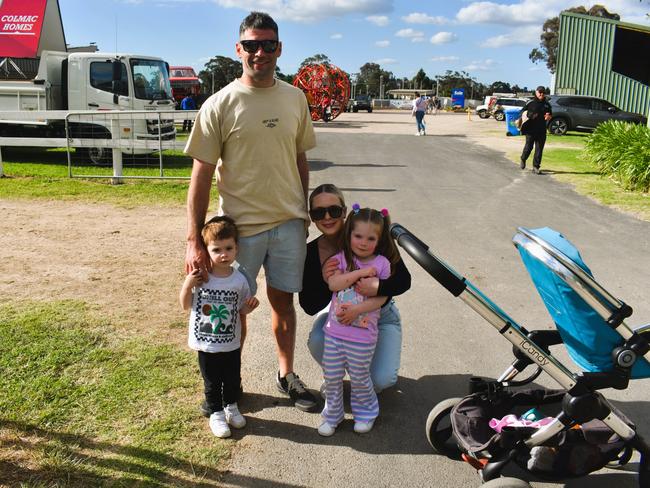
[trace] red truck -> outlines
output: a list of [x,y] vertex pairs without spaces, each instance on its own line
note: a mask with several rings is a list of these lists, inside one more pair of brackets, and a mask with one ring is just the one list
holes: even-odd
[[179,103],[188,94],[194,97],[198,96],[200,92],[200,82],[193,68],[188,66],[170,66],[170,79],[173,97]]

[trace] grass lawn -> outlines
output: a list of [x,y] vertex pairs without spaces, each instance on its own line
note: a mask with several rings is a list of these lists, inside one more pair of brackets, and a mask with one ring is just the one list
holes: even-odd
[[[5,177],[0,182],[0,198],[22,198],[26,199],[41,198],[59,200],[78,200],[88,202],[101,202],[113,204],[122,207],[134,207],[142,205],[181,205],[185,202],[192,161],[179,151],[164,151],[164,176],[184,178],[182,179],[161,180],[157,179],[124,179],[122,185],[112,185],[110,178],[69,178],[66,149],[10,148],[3,148],[3,164]],[[157,156],[146,157],[124,158],[124,175],[141,176],[159,176],[159,160]],[[112,167],[100,167],[89,165],[74,165],[73,175],[112,176]]]
[[[552,175],[558,180],[572,185],[578,193],[588,196],[603,204],[611,206],[632,214],[643,220],[650,221],[650,194],[626,191],[612,179],[603,176],[593,163],[586,159],[583,154],[584,142],[589,134],[571,133],[564,136],[549,135],[543,155],[542,164],[542,171]],[[518,164],[520,153],[509,153],[509,158]]]
[[216,439],[206,430],[205,419],[198,417],[196,399],[200,381],[195,356],[161,341],[153,342],[142,337],[125,337],[82,302],[61,301],[50,303],[17,303],[0,305],[0,372],[0,481],[15,486],[216,486],[219,475],[217,467],[229,454],[228,442]]

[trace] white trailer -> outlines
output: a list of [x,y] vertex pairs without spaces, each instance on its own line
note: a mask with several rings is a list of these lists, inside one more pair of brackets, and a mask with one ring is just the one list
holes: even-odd
[[[160,58],[130,54],[84,53],[70,53],[50,51],[42,51],[38,74],[32,81],[10,81],[0,80],[0,137],[35,138],[126,139],[139,141],[154,140],[174,140],[176,131],[173,120],[163,120],[136,118],[129,124],[120,124],[120,134],[111,134],[111,124],[102,123],[102,117],[95,123],[77,122],[66,125],[61,116],[61,111],[77,112],[82,111],[137,111],[168,112],[174,109],[175,104],[170,86],[168,65]],[[100,147],[83,149],[77,152],[97,163],[105,161],[110,155],[110,150]],[[123,151],[131,154],[144,154],[152,151],[136,147]],[[56,111],[58,116],[49,119],[48,114]],[[12,112],[21,114],[13,118]]]

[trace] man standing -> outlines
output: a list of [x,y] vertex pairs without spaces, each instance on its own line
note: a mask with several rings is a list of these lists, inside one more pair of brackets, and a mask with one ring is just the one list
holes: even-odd
[[[194,100],[189,93],[181,100],[181,110],[196,110],[196,105]],[[192,120],[187,118],[183,122],[183,130],[191,131],[192,127]]]
[[521,131],[526,137],[526,142],[521,155],[520,166],[522,170],[526,168],[526,161],[530,154],[534,144],[535,150],[533,161],[533,172],[540,175],[540,171],[543,149],[545,144],[547,127],[546,122],[551,119],[552,111],[550,104],[545,99],[545,87],[539,85],[535,92],[535,98],[528,102],[522,110],[525,120],[521,127]]
[[297,88],[274,78],[276,63],[282,51],[282,45],[278,38],[278,26],[268,14],[253,11],[241,22],[236,52],[242,63],[243,75],[206,100],[199,112],[185,149],[194,160],[187,201],[188,227],[185,271],[200,268],[206,277],[211,264],[200,234],[209,204],[209,193],[215,170],[219,197],[219,213],[232,216],[241,232],[238,261],[249,275],[252,294],[257,290],[255,280],[261,267],[265,269],[268,299],[272,310],[271,324],[276,341],[279,366],[276,379],[278,389],[291,397],[296,407],[304,411],[312,411],[318,404],[294,371],[294,358],[296,323],[293,293],[300,291],[306,250],[306,227],[308,220],[306,209],[309,173],[305,151],[315,147],[315,138],[308,105],[304,94]]

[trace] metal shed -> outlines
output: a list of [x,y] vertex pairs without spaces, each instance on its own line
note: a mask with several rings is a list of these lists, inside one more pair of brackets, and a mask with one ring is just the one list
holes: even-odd
[[560,17],[559,41],[554,88],[556,94],[568,94],[587,95],[602,98],[614,104],[623,110],[642,114],[649,118],[650,98],[650,27],[632,24],[591,16],[566,12],[561,12]]

